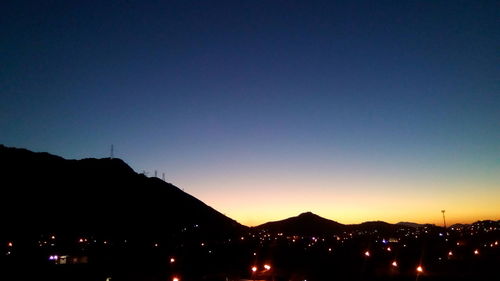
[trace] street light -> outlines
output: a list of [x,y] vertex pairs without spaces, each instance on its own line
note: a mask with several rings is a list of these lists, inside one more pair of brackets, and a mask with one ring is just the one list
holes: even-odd
[[255,278],[254,274],[255,274],[257,270],[257,266],[253,266],[251,267],[252,275],[252,279],[255,280]]

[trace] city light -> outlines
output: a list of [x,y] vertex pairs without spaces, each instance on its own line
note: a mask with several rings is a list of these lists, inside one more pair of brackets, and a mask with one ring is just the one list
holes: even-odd
[[253,271],[251,272],[256,272],[257,271],[257,267],[256,266],[252,266],[251,270]]
[[177,277],[173,277],[172,281],[180,281],[180,278]]
[[474,249],[474,254],[477,255],[479,255],[479,251],[477,248],[475,251]]
[[416,270],[418,273],[423,273],[423,267],[420,265],[419,265]]
[[170,258],[170,263],[174,263],[175,262],[175,258],[171,257],[173,258]]
[[393,261],[392,264],[393,267],[397,267],[398,266],[397,261]]
[[367,251],[363,254],[367,257],[371,256],[370,255],[370,253],[371,252]]
[[271,266],[267,264],[265,264],[264,267],[266,270],[270,270],[271,268]]

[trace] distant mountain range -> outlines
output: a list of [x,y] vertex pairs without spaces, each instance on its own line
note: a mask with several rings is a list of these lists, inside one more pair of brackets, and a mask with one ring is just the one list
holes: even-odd
[[[270,222],[252,228],[258,231],[266,231],[274,233],[281,233],[291,235],[300,235],[304,236],[347,233],[354,232],[375,232],[382,234],[391,234],[401,229],[415,228],[424,228],[435,231],[444,231],[443,227],[432,224],[421,224],[410,222],[401,222],[394,224],[381,221],[374,221],[364,222],[360,224],[342,224],[319,216],[310,212],[306,212],[294,217],[278,221]],[[500,221],[485,220],[475,222],[471,224],[455,224],[448,227],[450,229],[468,228],[471,227],[494,228],[500,226]]]
[[280,232],[289,234],[308,235],[312,235],[320,233],[337,233],[341,232],[345,229],[345,225],[339,223],[328,219],[323,218],[317,215],[310,212],[306,212],[301,214],[298,216],[278,221],[270,222],[255,227],[255,229],[260,230],[266,230],[272,232]]
[[279,221],[269,222],[255,227],[256,230],[266,230],[272,232],[280,232],[295,235],[307,235],[330,234],[340,234],[344,232],[361,231],[375,231],[382,233],[392,233],[401,228],[406,227],[416,227],[417,224],[406,225],[396,224],[391,224],[381,221],[376,221],[366,222],[359,224],[350,224],[348,225],[339,223],[319,216],[310,212],[306,212],[301,214],[298,216]]
[[97,233],[117,235],[159,237],[176,232],[185,228],[195,227],[201,232],[212,235],[226,235],[245,230],[246,227],[227,217],[171,184],[156,178],[150,178],[135,172],[122,160],[106,158],[101,159],[68,160],[46,153],[36,153],[23,149],[11,148],[0,145],[0,184],[1,188],[0,219],[2,223],[2,235],[53,232],[76,233]]
[[[251,230],[229,218],[173,185],[157,178],[136,173],[123,161],[115,158],[68,160],[46,153],[36,153],[23,149],[11,148],[0,145],[0,181],[1,191],[0,218],[2,222],[2,235],[53,232],[76,233],[95,233],[147,237],[163,237],[182,230],[196,227],[198,232],[205,235],[226,236]],[[347,225],[323,218],[310,212],[306,212],[295,217],[263,224],[251,229],[302,235],[336,234],[353,231],[377,231],[381,233],[391,233],[401,228],[436,227],[435,225],[401,222],[394,224],[378,221]]]
[[420,224],[411,222],[399,222],[395,224],[408,227],[418,228],[419,227],[425,226],[424,224]]

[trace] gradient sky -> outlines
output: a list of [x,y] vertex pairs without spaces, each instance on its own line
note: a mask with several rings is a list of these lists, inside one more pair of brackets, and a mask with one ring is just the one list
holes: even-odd
[[448,222],[470,222],[481,219],[500,219],[500,93],[499,89],[500,5],[498,1],[135,1],[7,1],[0,2],[0,143],[59,155],[68,158],[107,157],[112,143],[117,157],[122,158],[137,171],[165,172],[167,180],[241,223],[251,225],[286,218],[307,211],[344,223],[357,223],[368,220],[429,222],[441,224],[441,209],[446,209]]

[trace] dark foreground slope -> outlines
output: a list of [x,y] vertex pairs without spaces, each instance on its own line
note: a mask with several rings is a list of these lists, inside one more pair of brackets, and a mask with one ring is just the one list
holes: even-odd
[[116,236],[160,237],[186,227],[197,225],[200,231],[208,235],[223,235],[241,231],[244,227],[176,187],[157,178],[150,178],[135,172],[120,159],[96,159],[68,160],[46,153],[36,153],[22,149],[10,148],[0,145],[0,179],[1,191],[0,218],[3,224],[3,235],[26,235],[50,232],[55,233],[95,233]]

